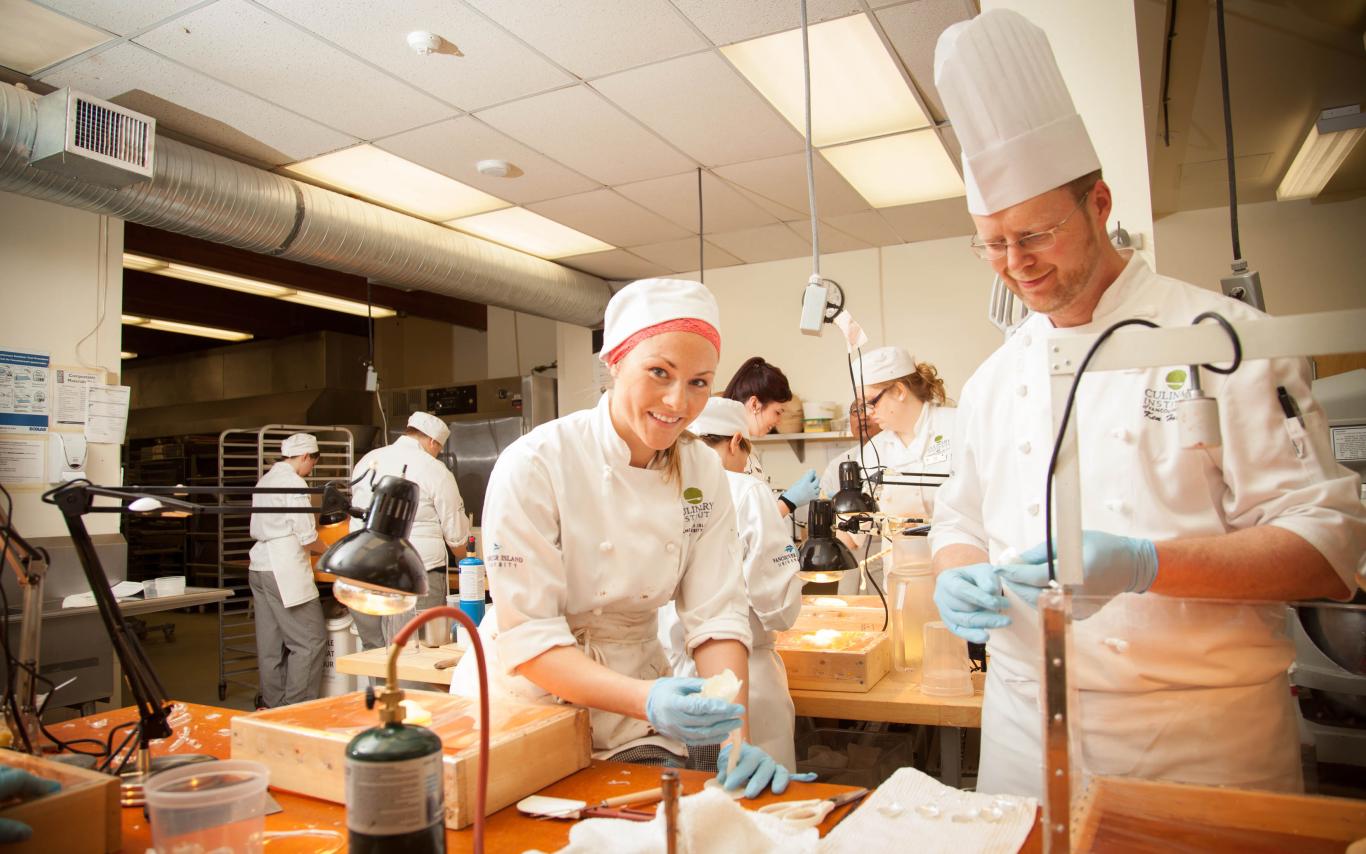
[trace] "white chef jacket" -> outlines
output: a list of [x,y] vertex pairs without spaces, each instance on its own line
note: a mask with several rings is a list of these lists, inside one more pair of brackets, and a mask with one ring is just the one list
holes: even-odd
[[[955,408],[926,403],[922,408],[910,441],[905,443],[895,431],[882,430],[860,449],[861,463],[867,473],[881,465],[888,481],[907,481],[919,484],[942,483],[945,479],[918,477],[918,473],[950,474],[957,412]],[[881,486],[876,496],[881,511],[895,515],[928,518],[933,517],[936,494],[943,486],[913,485],[888,483]],[[859,573],[846,571],[837,588],[840,594],[851,595],[859,593]],[[882,573],[871,570],[885,593],[884,574],[894,566],[894,556],[888,553],[882,560]],[[890,547],[890,541],[880,540],[881,545],[874,544],[872,551]],[[856,539],[862,545],[862,536]]]
[[[1224,445],[1213,450],[1182,450],[1177,433],[1175,401],[1186,381],[1187,366],[1087,374],[1080,385],[1072,422],[1078,433],[1084,528],[1155,540],[1214,535],[1268,523],[1293,531],[1317,547],[1351,589],[1366,546],[1366,524],[1354,474],[1334,462],[1323,412],[1311,398],[1309,367],[1304,359],[1248,360],[1230,377],[1203,372],[1204,392],[1218,399]],[[1298,789],[1301,785],[1296,723],[1285,672],[1294,656],[1282,605],[1220,604],[1149,594],[1121,594],[1089,619],[1074,623],[1068,685],[1080,690],[1080,713],[1073,716],[1074,738],[1079,727],[1082,760],[1091,772],[1261,788]],[[1131,253],[1123,272],[1101,297],[1091,324],[1057,331],[1044,315],[1034,315],[974,373],[963,391],[953,477],[939,491],[930,543],[935,551],[957,542],[982,548],[998,563],[1007,549],[1022,551],[1042,542],[1045,477],[1054,435],[1043,350],[1052,336],[1099,332],[1123,318],[1144,317],[1165,326],[1186,324],[1207,309],[1238,321],[1263,315],[1240,302],[1152,272],[1143,259]],[[991,630],[979,791],[1040,795],[1042,773],[1038,695],[1041,656],[1038,614],[1009,592],[1011,627]],[[1282,415],[1276,387],[1283,385],[1301,406],[1307,429]]]
[[[752,645],[732,499],[717,454],[698,441],[680,443],[682,483],[666,481],[664,471],[631,467],[628,447],[611,425],[607,393],[594,409],[579,411],[540,426],[510,445],[497,460],[488,483],[483,516],[484,555],[494,607],[479,626],[488,654],[492,695],[549,703],[555,699],[514,669],[556,646],[578,646],[593,659],[626,676],[648,680],[670,675],[669,663],[657,638],[657,611],[670,600],[675,602],[689,653],[707,639],[731,639]],[[648,722],[593,709],[590,714],[595,752],[600,759],[637,744],[654,743],[684,755],[682,743],[656,735]],[[451,692],[475,696],[477,688],[473,656],[464,656],[453,677]]]
[[[454,476],[446,466],[426,452],[412,436],[401,436],[393,444],[370,451],[354,466],[352,480],[360,479],[352,486],[353,506],[369,509],[374,485],[387,474],[402,477],[419,485],[419,500],[411,534],[409,538],[428,570],[447,567],[447,547],[458,549],[465,546],[470,532],[469,521]],[[364,520],[353,518],[349,525],[353,531],[364,527]]]
[[848,461],[860,461],[861,447],[856,445],[831,460],[822,474],[820,481],[822,497],[832,499],[840,489],[839,476],[839,468],[841,463]]
[[[249,570],[254,571],[272,571],[275,575],[283,604],[289,608],[319,597],[306,547],[317,539],[315,515],[308,513],[251,514],[249,525],[250,536],[257,541],[249,551]],[[307,488],[308,484],[286,461],[277,461],[256,484],[263,488]],[[311,507],[310,497],[305,494],[257,494],[252,496],[253,507]]]
[[[749,608],[749,625],[754,640],[749,661],[750,685],[749,702],[750,740],[790,770],[795,768],[795,708],[790,697],[785,668],[774,648],[774,633],[793,627],[801,609],[802,580],[797,576],[799,561],[785,521],[780,515],[767,486],[748,474],[726,471],[726,475],[735,509]],[[660,609],[658,633],[675,676],[697,676],[697,671],[684,642],[683,627],[671,602]]]

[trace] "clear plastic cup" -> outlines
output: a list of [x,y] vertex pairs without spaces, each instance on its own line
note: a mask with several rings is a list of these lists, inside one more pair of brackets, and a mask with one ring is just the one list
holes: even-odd
[[967,696],[973,694],[974,690],[970,674],[971,666],[967,652],[967,642],[950,631],[941,620],[924,624],[922,677],[921,690],[925,695],[946,697]]
[[933,600],[935,578],[929,566],[921,568],[899,566],[887,574],[887,599],[889,608],[895,669],[904,673],[920,666],[923,658],[923,628],[926,623],[938,620],[939,614]]
[[184,766],[157,773],[144,786],[154,848],[162,854],[186,852],[217,852],[224,854],[257,854],[265,845],[264,821],[269,773],[265,765],[253,761],[230,760]]

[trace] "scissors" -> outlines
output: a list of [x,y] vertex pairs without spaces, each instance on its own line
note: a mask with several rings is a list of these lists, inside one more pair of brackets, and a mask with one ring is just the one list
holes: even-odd
[[824,799],[812,799],[775,803],[760,808],[758,812],[774,816],[790,826],[803,828],[818,826],[836,808],[858,800],[866,796],[870,791],[865,788],[860,788],[836,796]]

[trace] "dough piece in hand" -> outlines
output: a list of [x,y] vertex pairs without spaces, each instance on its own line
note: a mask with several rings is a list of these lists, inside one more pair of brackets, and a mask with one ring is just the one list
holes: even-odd
[[720,699],[728,703],[734,702],[739,693],[742,683],[729,668],[705,680],[701,692],[701,696]]

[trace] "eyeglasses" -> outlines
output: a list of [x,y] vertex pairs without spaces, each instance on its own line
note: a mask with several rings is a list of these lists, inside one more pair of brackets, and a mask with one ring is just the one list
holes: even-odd
[[880,400],[891,390],[892,386],[888,386],[872,398],[864,402],[862,409],[865,414],[870,413],[876,408]]
[[1014,241],[999,240],[984,242],[974,237],[970,243],[971,250],[981,259],[991,261],[1005,257],[1010,246],[1015,246],[1025,252],[1041,251],[1052,247],[1056,242],[1056,232],[1061,229],[1084,204],[1089,194],[1084,192],[1077,204],[1065,218],[1052,228],[1024,235]]

